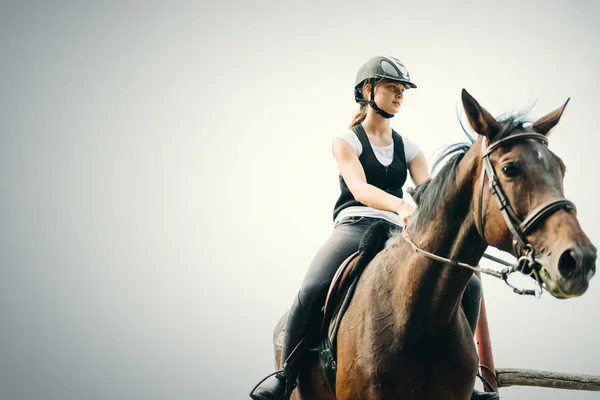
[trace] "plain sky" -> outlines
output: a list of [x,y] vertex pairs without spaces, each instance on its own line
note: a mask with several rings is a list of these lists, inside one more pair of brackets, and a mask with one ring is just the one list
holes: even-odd
[[[550,138],[550,147],[566,163],[565,195],[576,203],[581,224],[595,244],[600,243],[597,122],[599,109],[600,7],[595,1],[268,1],[225,1],[215,2],[46,2],[10,1],[0,4],[0,381],[1,400],[66,399],[244,399],[253,385],[273,368],[271,334],[278,317],[289,307],[311,259],[332,229],[331,212],[338,193],[336,165],[331,154],[331,139],[344,132],[356,107],[351,93],[357,69],[372,55],[390,54],[404,61],[419,89],[407,91],[401,112],[391,121],[394,128],[420,145],[428,161],[441,146],[465,140],[457,120],[463,87],[494,115],[530,108],[532,118],[540,117],[572,98],[565,114]],[[499,281],[483,277],[496,366],[600,375],[600,350],[597,337],[600,290],[596,277],[583,297],[561,302],[546,294],[540,299],[518,297]],[[503,388],[502,399],[598,400],[599,394],[535,388]],[[514,283],[530,285],[529,280],[517,276]]]

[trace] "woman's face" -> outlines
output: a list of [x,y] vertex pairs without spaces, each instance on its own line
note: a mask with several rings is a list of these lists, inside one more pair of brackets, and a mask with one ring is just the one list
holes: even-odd
[[378,107],[391,114],[395,114],[398,112],[403,100],[403,94],[406,88],[402,83],[386,80],[384,79],[376,84],[375,89],[375,102]]

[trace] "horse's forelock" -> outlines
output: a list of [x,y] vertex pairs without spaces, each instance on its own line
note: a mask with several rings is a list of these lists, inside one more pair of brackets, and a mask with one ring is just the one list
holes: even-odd
[[525,130],[524,124],[531,122],[531,120],[527,118],[522,114],[515,114],[517,115],[512,115],[498,121],[500,122],[502,128],[498,134],[494,139],[494,142],[505,138],[511,135],[511,134],[520,132]]

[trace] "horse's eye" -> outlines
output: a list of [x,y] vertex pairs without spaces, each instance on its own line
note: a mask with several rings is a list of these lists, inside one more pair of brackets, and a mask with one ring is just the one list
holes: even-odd
[[502,172],[505,176],[509,178],[513,178],[518,176],[520,175],[520,171],[518,165],[514,163],[509,163],[502,166]]

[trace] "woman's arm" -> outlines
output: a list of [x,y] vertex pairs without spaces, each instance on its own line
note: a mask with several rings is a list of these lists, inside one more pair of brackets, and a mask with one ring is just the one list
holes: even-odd
[[412,207],[409,203],[402,199],[392,195],[372,185],[367,183],[364,170],[353,147],[344,140],[340,138],[334,140],[333,145],[333,153],[343,178],[355,199],[361,203],[373,208],[399,213],[399,211],[403,211],[407,206]]
[[416,186],[420,185],[430,177],[426,160],[422,151],[421,150],[409,164],[408,167],[411,178],[413,182]]

